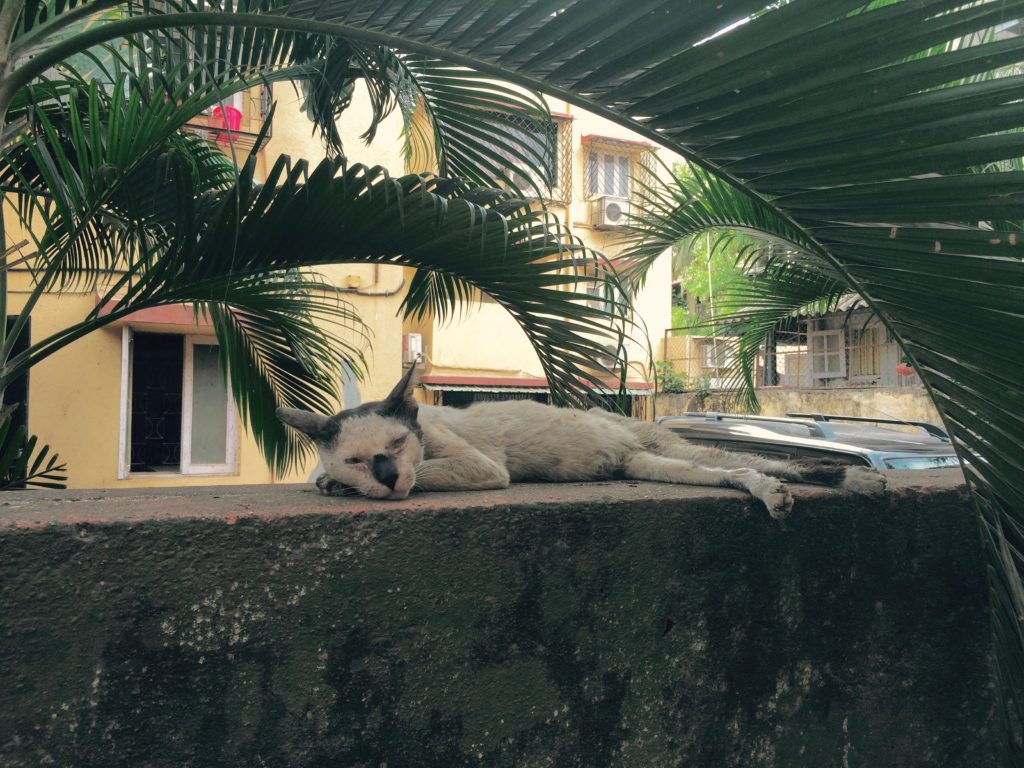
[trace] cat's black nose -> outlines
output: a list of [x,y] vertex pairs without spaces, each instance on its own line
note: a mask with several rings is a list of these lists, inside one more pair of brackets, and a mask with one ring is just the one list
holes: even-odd
[[372,473],[375,479],[382,484],[393,490],[399,476],[397,466],[393,459],[389,456],[384,454],[378,454],[373,457],[372,464]]

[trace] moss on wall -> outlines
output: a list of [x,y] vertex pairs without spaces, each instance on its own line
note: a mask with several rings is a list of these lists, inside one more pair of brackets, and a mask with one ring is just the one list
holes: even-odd
[[154,493],[136,500],[153,514],[113,497],[110,509],[133,509],[135,520],[114,512],[88,523],[66,495],[54,494],[32,518],[0,525],[0,766],[132,766],[510,766],[993,766],[985,584],[972,517],[960,490],[904,491],[879,504],[825,492],[799,499],[792,519],[778,524],[738,493],[607,483],[560,495],[561,486],[521,486],[466,502],[473,495],[425,497],[409,506],[362,505],[363,514],[310,512],[299,489],[262,489],[244,500],[249,516],[224,515],[227,501],[197,494],[190,497],[197,514],[162,515],[177,501]]

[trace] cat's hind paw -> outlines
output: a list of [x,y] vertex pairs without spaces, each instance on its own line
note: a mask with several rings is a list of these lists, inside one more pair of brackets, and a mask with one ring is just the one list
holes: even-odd
[[873,468],[857,466],[850,466],[847,470],[841,486],[844,490],[867,496],[880,496],[886,491],[887,481],[885,476]]

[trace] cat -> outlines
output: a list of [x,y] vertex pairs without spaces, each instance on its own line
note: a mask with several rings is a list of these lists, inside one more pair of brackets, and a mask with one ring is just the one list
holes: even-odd
[[368,403],[328,416],[291,408],[278,408],[278,419],[312,438],[318,448],[324,472],[316,482],[324,495],[360,495],[380,499],[405,499],[414,488],[429,491],[464,491],[506,488],[512,482],[575,482],[620,478],[705,486],[717,486],[744,489],[762,502],[773,517],[782,518],[791,511],[794,501],[783,480],[838,486],[871,496],[884,492],[885,478],[872,469],[832,463],[798,464],[694,445],[664,428],[597,409],[588,411],[550,406],[531,401],[482,402],[463,409],[440,406],[422,406],[411,396],[417,380],[417,368],[411,367],[384,401]]

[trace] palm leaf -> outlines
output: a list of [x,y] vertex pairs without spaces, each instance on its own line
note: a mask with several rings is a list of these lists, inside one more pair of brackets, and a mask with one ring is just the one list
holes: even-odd
[[[810,249],[875,309],[914,362],[968,465],[967,470],[989,537],[998,586],[1021,603],[1018,551],[1022,551],[1024,425],[1018,417],[1024,396],[1018,373],[1024,327],[1019,296],[1024,284],[1018,228],[987,229],[978,222],[1024,221],[1021,176],[1009,172],[976,173],[977,166],[1024,155],[1018,68],[1024,58],[1024,37],[984,33],[1021,15],[1021,0],[964,5],[957,0],[930,0],[867,6],[858,0],[797,0],[776,6],[754,4],[728,13],[712,4],[695,4],[682,13],[670,2],[628,6],[618,2],[570,4],[560,13],[550,4],[456,0],[390,3],[339,0],[295,12],[344,24],[354,35],[365,35],[496,73],[505,71],[514,82],[542,89],[630,126],[734,184],[802,234]],[[1008,702],[1022,702],[1024,646],[1001,649],[1000,674]],[[1019,613],[999,610],[995,616],[1003,637],[1021,637]],[[1005,354],[978,339],[1009,339]],[[498,35],[473,33],[485,21]],[[624,17],[629,16],[629,35],[621,34]]]
[[[1019,87],[1024,47],[1019,25],[1024,0],[964,4],[961,0],[919,0],[881,4],[852,0],[792,0],[788,3],[688,4],[684,12],[671,0],[572,2],[485,0],[279,0],[245,7],[236,21],[276,25],[287,34],[314,30],[443,60],[552,94],[634,129],[727,181],[801,233],[813,252],[869,303],[908,353],[932,395],[966,465],[991,565],[1000,681],[1012,726],[1011,765],[1022,760],[1019,724],[1024,721],[1024,649],[1020,607],[1024,602],[1020,573],[1024,523],[1024,420],[1024,386],[1013,364],[1022,358],[1024,265],[1020,257],[1020,227],[996,222],[1024,222],[1020,175],[992,170],[1024,153]],[[18,60],[11,74],[14,87],[30,82],[54,62],[39,56]],[[81,44],[139,29],[150,21],[140,17],[113,24]],[[190,24],[224,24],[224,14],[206,13],[214,4],[194,3]],[[73,48],[66,45],[51,50],[52,59]],[[128,14],[146,10],[125,4]]]
[[35,435],[29,436],[24,425],[13,428],[13,417],[10,409],[5,409],[0,419],[0,491],[33,488],[60,489],[65,487],[67,465],[59,462],[59,456],[55,453],[51,454],[49,446],[44,444],[37,449],[38,439]]
[[[130,52],[126,55],[113,45],[92,48],[101,79],[114,81],[107,69],[122,64],[134,72],[165,72],[164,78],[185,89],[219,90],[222,98],[239,88],[226,87],[231,81],[296,80],[304,86],[306,111],[332,154],[344,151],[335,121],[349,105],[355,81],[365,82],[370,96],[371,118],[363,137],[371,140],[380,122],[396,108],[401,108],[410,140],[431,147],[441,175],[462,177],[482,186],[504,185],[520,192],[523,180],[510,166],[524,170],[529,190],[541,198],[552,184],[554,139],[546,103],[535,94],[482,78],[466,67],[454,67],[434,57],[397,54],[392,48],[376,43],[266,27],[242,31],[242,19],[287,9],[287,2],[239,3],[237,12],[218,2],[167,3],[167,26],[119,36]],[[16,67],[11,79],[28,84],[45,71],[45,55],[21,61],[20,38],[15,35],[12,58],[24,65]],[[411,120],[418,102],[424,106],[433,128],[431,137],[415,136],[418,126]],[[121,3],[118,11],[128,20],[156,13],[148,4]],[[200,12],[205,25],[175,24],[175,9]],[[47,32],[45,24],[30,33],[35,45]],[[190,62],[203,62],[203,66],[182,73],[181,66]],[[494,117],[513,116],[512,122]]]
[[439,290],[421,291],[415,284],[405,302],[412,314],[426,306],[441,315],[454,310],[469,285],[488,293],[514,316],[537,350],[556,397],[582,405],[586,384],[606,386],[592,363],[609,343],[619,345],[628,331],[624,301],[600,310],[589,305],[589,295],[575,288],[584,273],[618,286],[620,277],[602,258],[570,240],[552,219],[493,189],[484,190],[449,180],[413,175],[393,179],[385,171],[327,158],[314,168],[280,159],[271,170],[264,185],[253,183],[254,162],[242,170],[235,186],[207,196],[191,207],[189,226],[176,228],[147,259],[128,260],[121,275],[100,299],[97,311],[83,322],[35,344],[8,361],[4,375],[11,379],[78,337],[139,310],[167,304],[196,303],[213,318],[235,398],[269,461],[279,468],[289,468],[307,450],[280,427],[272,412],[281,405],[329,410],[336,393],[337,373],[343,361],[359,368],[361,346],[322,333],[320,319],[361,329],[354,314],[323,283],[297,277],[273,277],[308,265],[336,263],[386,263],[413,266],[438,276]]
[[679,169],[669,182],[658,181],[640,186],[640,212],[626,225],[628,245],[622,257],[629,271],[646,269],[667,247],[703,233],[717,233],[709,248],[708,259],[721,248],[735,254],[739,266],[751,273],[747,278],[724,286],[725,294],[716,294],[711,314],[696,327],[713,329],[733,361],[720,376],[726,402],[756,413],[759,409],[754,373],[755,360],[766,335],[801,314],[830,312],[851,289],[844,277],[818,255],[818,246],[771,208],[700,169]]

